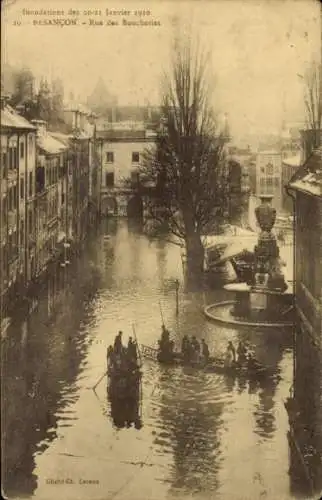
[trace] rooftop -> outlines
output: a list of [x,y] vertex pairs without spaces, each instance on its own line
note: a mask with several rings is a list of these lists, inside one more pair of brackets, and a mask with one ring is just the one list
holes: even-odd
[[302,162],[302,154],[300,153],[298,154],[288,158],[284,158],[282,162],[283,164],[284,165],[294,167],[300,167]]
[[115,141],[122,141],[126,142],[133,141],[142,141],[149,140],[151,141],[154,137],[145,130],[141,130],[129,129],[126,130],[122,129],[111,129],[107,130],[101,130],[97,131],[97,138],[105,139]]
[[35,130],[34,126],[24,118],[17,113],[10,105],[6,105],[4,109],[1,109],[1,127],[8,128],[22,129],[29,130]]
[[51,132],[50,135],[62,143],[66,146],[69,146],[69,143],[72,137],[72,135],[58,132]]
[[59,154],[66,150],[67,146],[66,144],[52,136],[51,134],[47,133],[48,134],[41,135],[37,137],[37,143],[38,147],[44,151],[45,153],[50,155]]
[[64,102],[64,107],[65,111],[75,111],[88,116],[95,116],[97,115],[86,106],[82,104],[75,101]]
[[259,150],[257,154],[262,155],[281,155],[280,151],[279,151],[275,149],[270,149],[272,150]]
[[295,190],[304,192],[313,196],[317,196],[322,198],[322,146],[312,151],[311,155],[308,159],[304,164],[294,175],[291,179],[289,184],[290,188]]

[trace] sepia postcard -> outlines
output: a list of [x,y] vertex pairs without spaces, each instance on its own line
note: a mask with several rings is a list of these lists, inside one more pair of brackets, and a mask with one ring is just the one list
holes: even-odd
[[113,0],[3,0],[1,7],[1,156],[0,187],[1,459],[2,496],[9,499],[62,500],[265,500],[320,499],[322,492],[322,127],[321,3],[313,0]]

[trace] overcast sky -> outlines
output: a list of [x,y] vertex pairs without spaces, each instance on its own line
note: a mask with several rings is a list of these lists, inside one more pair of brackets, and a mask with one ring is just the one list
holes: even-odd
[[[193,32],[199,34],[212,55],[212,69],[216,76],[215,105],[222,112],[227,112],[232,132],[235,136],[266,131],[276,131],[281,127],[282,121],[299,121],[303,116],[303,82],[298,75],[302,75],[311,59],[319,57],[321,37],[319,2],[311,0],[269,1],[235,0],[215,1],[166,2],[159,0],[141,3],[134,1],[101,2],[94,0],[63,1],[43,0],[7,0],[12,5],[4,10],[4,16],[6,41],[4,45],[5,59],[9,64],[30,66],[36,76],[59,77],[63,79],[68,94],[71,90],[83,99],[91,92],[99,76],[103,78],[110,92],[116,94],[120,103],[157,102],[159,89],[160,73],[166,68],[169,58],[169,47],[174,31],[173,16],[179,18],[181,25],[187,23],[193,26]],[[33,16],[22,16],[22,9],[64,9],[66,16],[69,8],[88,9],[126,9],[133,10],[141,8],[151,10],[151,15],[144,18],[161,22],[161,27],[120,27],[80,25],[76,27],[32,26]],[[14,20],[22,22],[21,26],[14,26]],[[88,16],[94,19],[113,19]]]

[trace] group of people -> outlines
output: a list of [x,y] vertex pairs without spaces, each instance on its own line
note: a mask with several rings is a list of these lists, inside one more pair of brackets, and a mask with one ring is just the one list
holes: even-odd
[[209,348],[207,344],[203,338],[200,343],[197,339],[195,335],[190,338],[186,335],[183,336],[181,350],[184,361],[189,362],[198,363],[202,361],[206,363],[209,361]]
[[[183,360],[188,363],[197,363],[201,361],[208,362],[209,358],[209,348],[204,339],[202,339],[201,344],[194,335],[190,339],[186,334],[183,338],[181,352]],[[174,341],[170,339],[170,333],[163,324],[162,329],[161,338],[158,342],[159,344],[158,357],[159,361],[164,362],[169,362],[173,361],[175,353],[174,350]]]
[[240,365],[244,364],[248,359],[250,355],[249,354],[245,345],[242,341],[240,341],[237,348],[237,352],[232,342],[230,341],[229,340],[228,345],[226,350],[225,361],[225,365],[227,366],[231,366],[236,363]]
[[[189,337],[184,335],[181,346],[181,355],[184,362],[189,363],[203,363],[207,364],[209,362],[210,354],[209,347],[203,338],[200,343],[196,337],[196,336]],[[252,358],[251,354],[249,353],[245,344],[241,340],[239,343],[237,349],[236,349],[231,341],[229,341],[227,347],[224,359],[224,363],[227,368],[237,364],[239,365],[243,365],[247,362],[251,362]],[[180,355],[174,352],[174,342],[170,338],[170,333],[163,324],[162,328],[161,339],[159,340],[158,359],[161,362],[170,362],[174,360],[175,354]]]
[[130,371],[138,367],[138,359],[137,344],[130,335],[127,346],[124,346],[122,342],[122,331],[119,331],[115,338],[114,342],[114,346],[109,345],[107,352],[107,361],[110,367],[114,369],[125,371]]
[[158,354],[158,358],[160,362],[169,362],[173,360],[174,352],[174,344],[173,340],[170,339],[170,333],[165,326],[166,325],[162,325],[162,329],[161,338],[158,342],[159,346]]

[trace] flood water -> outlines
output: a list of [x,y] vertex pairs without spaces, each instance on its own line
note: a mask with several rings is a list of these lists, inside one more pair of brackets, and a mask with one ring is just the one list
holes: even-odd
[[[13,498],[32,496],[42,500],[56,497],[66,499],[120,500],[209,499],[294,499],[289,469],[288,418],[284,406],[293,379],[292,334],[288,331],[246,329],[236,330],[209,322],[202,313],[203,306],[228,297],[221,291],[199,286],[185,289],[179,248],[160,241],[150,241],[127,221],[107,221],[68,268],[61,269],[55,291],[48,285],[34,292],[33,312],[19,312],[8,330],[3,349],[3,469],[4,493]],[[221,354],[229,341],[248,340],[253,348],[256,356],[268,369],[268,375],[258,380],[245,380],[183,368],[163,367],[146,360],[143,365],[142,394],[139,407],[143,428],[119,428],[114,424],[107,396],[107,382],[104,378],[94,393],[92,388],[106,370],[106,349],[118,331],[122,329],[125,342],[135,329],[139,343],[154,346],[159,336],[162,319],[173,334],[179,347],[184,333],[207,339],[211,353]],[[175,279],[180,281],[178,314],[176,314]]]

